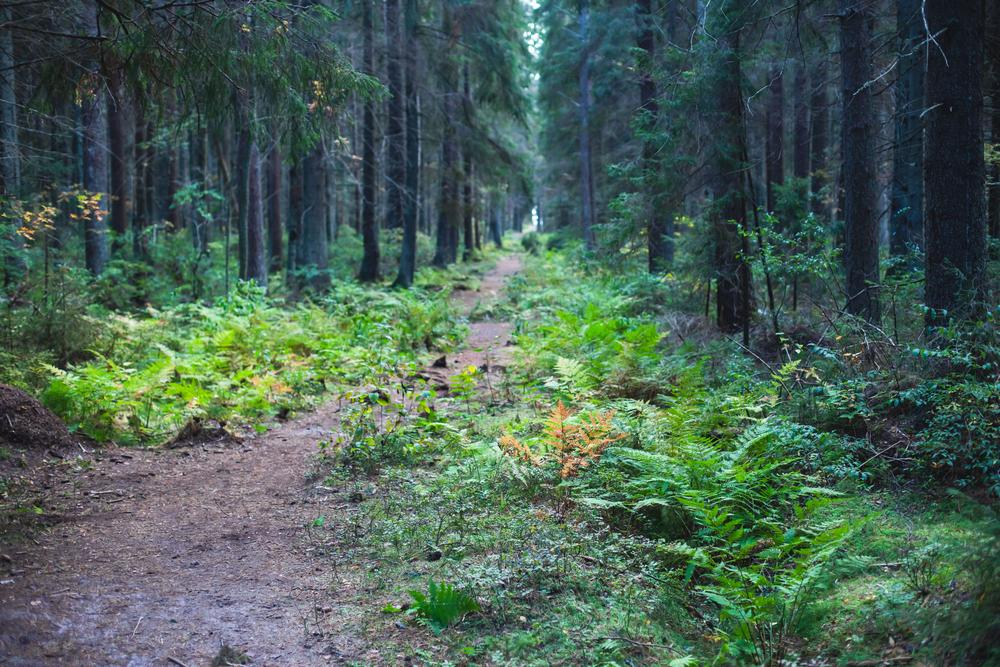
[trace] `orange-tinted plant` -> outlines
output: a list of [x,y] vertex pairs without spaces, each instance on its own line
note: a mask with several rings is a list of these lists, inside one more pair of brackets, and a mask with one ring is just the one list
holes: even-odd
[[584,416],[578,424],[568,422],[576,414],[559,401],[546,421],[545,432],[546,442],[556,453],[560,466],[560,473],[563,478],[574,476],[582,469],[599,460],[605,449],[612,443],[625,436],[620,433],[613,433],[614,428],[611,422],[615,411],[597,412]]
[[[561,477],[566,478],[576,475],[582,469],[599,460],[605,449],[612,443],[625,436],[620,433],[613,433],[614,428],[611,422],[615,411],[598,412],[582,417],[577,424],[570,421],[576,413],[559,401],[545,420],[544,443],[552,450],[554,458],[559,462]],[[529,447],[509,434],[504,434],[499,441],[500,447],[507,455],[526,463],[540,464],[543,459],[534,455]]]
[[499,440],[499,445],[502,451],[507,455],[528,464],[538,465],[539,459],[534,455],[529,446],[521,442],[516,438],[509,434],[504,434]]

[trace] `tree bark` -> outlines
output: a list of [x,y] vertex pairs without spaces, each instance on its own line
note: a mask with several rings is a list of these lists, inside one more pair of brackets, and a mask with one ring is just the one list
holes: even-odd
[[400,0],[385,0],[385,39],[387,80],[390,98],[387,102],[387,118],[385,139],[388,151],[386,193],[386,227],[391,229],[400,228],[404,223],[404,196],[406,173],[406,149],[404,125],[405,105],[405,97],[402,67],[402,45],[403,39],[400,28],[400,17],[401,11]]
[[923,126],[922,115],[924,108],[924,56],[926,52],[922,45],[924,34],[922,11],[922,0],[897,0],[897,30],[899,34],[899,58],[897,67],[899,73],[895,88],[896,103],[894,128],[895,142],[893,160],[893,175],[889,222],[890,250],[894,255],[904,255],[910,245],[922,246],[923,231]]
[[594,189],[592,167],[590,127],[591,88],[590,73],[590,37],[589,33],[590,13],[589,0],[579,0],[579,16],[578,20],[580,45],[579,90],[578,108],[579,112],[579,151],[582,231],[585,245],[588,250],[593,250],[595,244],[593,228],[594,220]]
[[[96,277],[102,274],[109,259],[107,232],[107,221],[109,189],[108,176],[108,147],[106,98],[101,88],[100,65],[96,60],[90,64],[81,81],[81,112],[83,164],[83,187],[89,193],[98,197],[97,208],[83,215],[84,223],[85,259],[88,270]],[[88,35],[100,36],[99,11],[96,2],[92,7],[89,3],[85,9]]]
[[280,146],[275,138],[268,153],[267,170],[267,216],[269,251],[269,271],[275,273],[281,270],[283,263],[283,240],[284,226],[282,216],[282,177],[283,169]]
[[[463,226],[463,240],[464,244],[463,261],[471,261],[474,251],[473,222],[474,213],[473,192],[473,164],[470,143],[467,136],[462,149],[463,171],[462,204]],[[471,96],[470,71],[468,63],[464,65],[463,80],[463,91],[466,104],[472,104]]]
[[[458,190],[456,169],[457,150],[454,132],[446,130],[442,136],[441,155],[439,174],[439,193],[438,220],[436,236],[436,248],[433,265],[443,267],[454,261],[457,249],[458,219]],[[443,93],[443,122],[445,128],[453,128],[457,117],[457,67],[451,54],[458,43],[458,26],[453,16],[450,6],[446,3],[442,13],[442,32],[449,37],[448,53],[442,65]]]
[[722,5],[717,11],[721,17],[712,33],[718,35],[719,56],[706,112],[711,120],[712,138],[709,187],[714,200],[710,210],[714,251],[714,264],[717,287],[716,311],[718,328],[723,332],[730,333],[742,330],[747,344],[750,320],[750,274],[741,240],[741,228],[745,228],[745,198],[743,187],[741,150],[743,129],[741,92],[740,36],[745,8],[741,0],[735,0]]
[[128,200],[126,182],[125,155],[125,101],[120,72],[113,64],[108,75],[108,131],[110,154],[110,205],[111,227],[114,232],[113,243],[113,250],[118,251],[123,247],[128,229]]
[[983,112],[982,81],[984,33],[984,6],[981,0],[927,0],[925,7],[927,25],[937,41],[928,46],[926,138],[926,154],[934,157],[923,164],[926,195],[926,251],[925,300],[928,307],[927,321],[929,325],[941,324],[953,317],[963,317],[975,314],[986,295],[986,258],[985,175],[982,116]]
[[871,86],[873,75],[871,44],[873,23],[872,0],[842,0],[840,33],[843,110],[843,151],[845,243],[844,258],[846,274],[846,308],[849,313],[862,317],[875,324],[880,321],[878,286],[879,282],[879,249],[878,218],[876,210],[876,187],[877,183],[875,142],[876,138],[875,117]]
[[302,162],[302,215],[301,268],[307,269],[309,276],[309,286],[318,290],[329,286],[328,263],[328,255],[329,241],[327,223],[327,206],[325,172],[325,156],[322,144],[311,150]]
[[[990,75],[989,95],[991,102],[991,115],[990,119],[991,133],[991,143],[1000,145],[1000,4],[994,3],[989,9],[986,49]],[[989,235],[994,239],[1000,239],[1000,163],[994,162],[990,169],[990,186],[988,192],[988,223]]]
[[[100,198],[98,207],[84,216],[85,249],[86,265],[89,271],[96,276],[101,275],[109,259],[106,220],[108,211],[107,204],[109,189],[108,183],[106,101],[104,95],[96,89],[87,92],[82,103],[83,151],[83,186],[86,191]],[[96,77],[93,81],[96,88]]]
[[405,104],[406,136],[405,189],[403,203],[403,236],[399,269],[396,281],[398,287],[409,288],[413,283],[416,261],[416,244],[419,203],[419,175],[420,163],[418,105],[416,90],[417,68],[417,50],[416,30],[418,15],[417,0],[405,0],[405,36],[406,40],[405,59]]
[[[642,168],[646,197],[648,269],[650,273],[657,274],[667,271],[673,260],[673,219],[670,213],[661,209],[656,190],[658,185],[658,166],[656,158],[656,140],[648,135],[643,143]],[[637,46],[641,52],[639,93],[640,97],[640,112],[643,116],[643,130],[650,136],[657,128],[659,113],[655,78],[652,71],[656,61],[656,42],[652,0],[639,0],[636,6],[639,26]]]
[[[362,197],[363,199],[362,230],[364,252],[358,279],[367,282],[378,280],[380,256],[377,221],[375,216],[376,200],[375,186],[376,170],[374,100],[367,100],[364,104]],[[364,67],[366,74],[375,75],[372,0],[362,0],[363,13],[364,53]]]
[[808,179],[810,167],[809,160],[810,143],[809,126],[809,107],[807,98],[808,86],[806,66],[803,54],[800,54],[800,60],[795,65],[794,90],[794,122],[793,131],[794,135],[793,160],[793,174],[795,179]]
[[821,60],[813,71],[809,107],[811,136],[810,145],[810,170],[811,174],[810,195],[813,213],[818,216],[828,213],[828,206],[823,199],[824,189],[829,181],[827,158],[830,140],[829,118],[830,103],[828,93],[827,68],[825,60]]
[[250,145],[248,172],[247,197],[247,223],[246,251],[247,257],[247,263],[243,280],[252,280],[262,287],[266,287],[268,282],[267,261],[267,252],[263,205],[263,197],[261,173],[261,157],[257,142],[252,141]]
[[784,162],[783,145],[784,127],[783,110],[784,98],[783,73],[779,68],[771,72],[766,108],[765,164],[766,170],[766,209],[772,212],[776,210],[776,190],[775,186],[784,183]]
[[[11,29],[2,29],[0,33],[0,194],[12,199],[20,197],[21,182],[17,119],[16,72],[14,68],[14,49]],[[4,232],[5,256],[3,260],[4,281],[7,285],[20,282],[27,270],[27,263],[24,255],[23,240],[11,223]],[[0,8],[0,24],[7,24],[11,19],[10,8]]]
[[286,265],[290,279],[301,266],[302,244],[303,196],[303,161],[300,159],[293,164],[289,170],[288,203],[287,233],[288,237]]

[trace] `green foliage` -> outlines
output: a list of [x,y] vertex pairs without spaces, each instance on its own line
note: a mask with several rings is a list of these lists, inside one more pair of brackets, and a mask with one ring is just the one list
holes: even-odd
[[212,307],[192,304],[151,312],[146,319],[120,318],[122,333],[112,354],[99,355],[98,360],[62,369],[47,367],[53,378],[43,394],[45,402],[71,426],[99,440],[115,439],[131,443],[157,443],[168,439],[191,420],[211,419],[232,427],[284,413],[306,405],[309,399],[344,383],[359,383],[370,377],[392,373],[428,347],[450,346],[459,332],[441,298],[417,292],[393,294],[338,284],[321,303],[303,303],[289,309],[265,297],[257,287],[243,283],[233,298]]
[[367,392],[347,392],[340,397],[340,417],[338,433],[332,442],[321,442],[321,455],[332,457],[335,462],[370,473],[376,472],[381,466],[390,465],[415,464],[428,454],[441,450],[454,439],[454,433],[447,423],[441,420],[431,405],[434,393],[422,386],[405,393],[398,402],[384,389],[373,389]]
[[425,621],[430,629],[436,634],[440,634],[449,626],[460,620],[465,616],[480,610],[479,604],[474,597],[458,589],[446,582],[437,583],[430,579],[427,593],[417,590],[408,591],[414,603],[411,609],[415,615]]

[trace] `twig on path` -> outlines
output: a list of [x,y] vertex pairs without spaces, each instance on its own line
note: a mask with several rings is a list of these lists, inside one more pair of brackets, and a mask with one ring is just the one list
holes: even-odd
[[169,662],[179,666],[180,667],[189,667],[187,664],[178,659],[171,656],[169,656],[165,659]]
[[140,616],[131,634],[130,639],[134,639],[134,638],[139,627],[144,617],[145,616]]

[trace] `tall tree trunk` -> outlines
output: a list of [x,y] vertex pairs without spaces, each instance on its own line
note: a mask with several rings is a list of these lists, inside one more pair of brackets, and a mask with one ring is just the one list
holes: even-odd
[[327,205],[325,175],[325,157],[323,148],[321,144],[311,150],[303,162],[302,206],[303,210],[301,253],[302,267],[307,269],[311,277],[309,284],[315,289],[323,289],[329,285],[328,264],[329,243],[327,223]]
[[128,200],[126,183],[125,140],[125,120],[126,116],[124,92],[118,67],[113,64],[108,73],[108,131],[110,154],[110,205],[111,227],[114,232],[113,249],[118,252],[123,246],[128,229]]
[[711,119],[712,141],[709,186],[714,199],[710,211],[714,252],[714,265],[717,284],[717,326],[724,332],[731,333],[742,330],[747,345],[751,312],[749,300],[750,290],[750,272],[746,261],[741,231],[745,226],[746,204],[743,188],[741,148],[745,143],[740,135],[743,130],[741,93],[740,36],[746,10],[743,0],[731,0],[716,8],[719,18],[711,32],[718,36],[719,55],[720,61],[715,68],[707,112]]
[[[467,137],[462,149],[463,173],[462,203],[464,248],[463,261],[470,261],[474,252],[473,223],[474,213],[473,190],[473,163],[472,159],[470,142]],[[463,87],[465,104],[472,105],[471,97],[470,68],[466,62],[463,73]]]
[[[988,62],[990,75],[989,94],[991,102],[991,143],[1000,145],[1000,4],[994,3],[989,8],[988,25],[986,43],[986,55]],[[989,235],[994,239],[1000,239],[1000,162],[994,161],[990,171],[990,185],[988,193],[988,221]]]
[[238,274],[241,280],[247,280],[249,272],[249,260],[247,239],[249,232],[249,213],[250,201],[249,197],[250,171],[250,163],[252,148],[252,139],[250,133],[248,117],[241,102],[236,123],[239,125],[236,153],[235,178],[234,190],[237,214],[238,266]]
[[926,139],[926,154],[934,157],[923,164],[926,195],[926,252],[925,299],[928,310],[927,320],[930,325],[940,324],[955,316],[973,315],[986,296],[986,262],[985,175],[982,114],[983,110],[982,83],[985,15],[982,0],[925,0],[926,23],[937,41],[928,47]]
[[[656,151],[657,147],[654,137],[648,135],[643,144],[642,167],[646,198],[648,269],[650,273],[657,274],[667,271],[673,260],[673,217],[669,212],[661,209],[661,203],[656,191],[659,185]],[[657,129],[659,113],[653,69],[656,62],[656,42],[652,0],[639,0],[636,6],[639,26],[637,46],[641,52],[639,93],[640,97],[640,112],[643,116],[643,129],[650,135]]]
[[845,241],[844,260],[846,273],[847,311],[876,324],[881,320],[878,294],[879,274],[879,250],[878,217],[876,210],[876,189],[877,183],[875,146],[876,134],[875,125],[876,121],[871,86],[873,75],[871,43],[873,23],[872,0],[841,0],[840,46],[841,50],[843,112],[843,151]]
[[280,147],[276,138],[268,152],[267,171],[267,218],[269,249],[269,271],[273,273],[280,272],[283,264],[283,238],[284,228],[282,216],[282,178],[283,168]]
[[[16,74],[12,30],[5,28],[0,31],[0,178],[3,194],[9,197],[20,197],[20,161],[18,137],[18,116],[16,90]],[[0,24],[7,25],[12,17],[10,7],[0,7]]]
[[303,196],[303,160],[298,160],[289,168],[288,205],[287,231],[288,237],[288,243],[286,264],[290,283],[294,274],[301,267],[302,243]]
[[491,232],[491,236],[495,245],[499,248],[503,247],[502,239],[503,235],[502,224],[502,213],[499,206],[494,205],[491,210],[490,215],[491,221],[490,226]]
[[246,249],[247,263],[244,279],[256,281],[258,285],[266,287],[268,279],[267,264],[267,249],[263,205],[263,194],[261,172],[261,158],[258,145],[254,140],[250,146],[248,172],[247,197],[247,223]]
[[136,211],[132,225],[132,249],[134,258],[144,258],[147,254],[147,245],[146,230],[152,225],[155,206],[154,197],[153,151],[152,147],[153,133],[152,125],[145,120],[144,111],[137,105],[136,133],[135,137],[136,155]]
[[[376,177],[375,126],[374,100],[367,100],[364,104],[363,155],[363,170],[362,181],[363,199],[362,232],[364,251],[359,276],[360,280],[368,282],[378,280],[380,256],[377,221],[375,214],[376,202],[375,181]],[[362,0],[363,12],[364,56],[364,69],[367,74],[375,76],[372,0]]]
[[579,118],[579,151],[582,231],[586,248],[591,251],[595,246],[593,229],[594,219],[594,205],[593,200],[594,190],[592,167],[590,125],[591,88],[590,73],[590,7],[589,0],[579,0],[579,16],[578,20],[580,45],[579,84],[579,98],[578,102]]
[[390,97],[387,103],[387,118],[385,140],[387,144],[388,157],[386,169],[387,180],[386,185],[387,198],[386,205],[386,227],[393,229],[402,227],[404,223],[404,195],[406,175],[406,149],[404,125],[405,105],[405,97],[402,66],[402,45],[403,39],[400,27],[401,9],[400,0],[385,0],[385,39],[387,80]]
[[[17,125],[16,75],[12,31],[3,28],[0,32],[0,194],[10,198],[20,198],[20,161]],[[3,243],[5,247],[5,255],[3,259],[4,284],[12,284],[20,281],[27,269],[22,237],[17,233],[14,224],[4,229]],[[0,8],[0,24],[7,24],[11,19],[10,7]]]
[[810,191],[813,213],[817,215],[828,213],[828,207],[824,199],[824,189],[829,181],[827,158],[830,140],[829,113],[830,104],[828,93],[827,68],[825,60],[820,60],[813,71],[809,107],[811,133],[810,150],[810,164],[811,176]]
[[767,211],[776,211],[776,185],[782,184],[784,180],[784,156],[783,152],[784,118],[783,108],[784,98],[783,73],[779,68],[771,72],[771,78],[766,107],[765,165],[766,169],[766,204]]
[[924,33],[922,11],[922,0],[897,0],[897,29],[899,36],[898,78],[896,83],[895,140],[889,226],[890,236],[890,251],[895,255],[905,254],[909,245],[922,246],[923,226],[923,128],[922,114],[924,107],[924,56],[926,51],[922,44]]
[[796,179],[805,179],[809,177],[809,156],[810,146],[809,123],[809,107],[807,97],[808,88],[806,67],[804,55],[800,54],[800,60],[795,65],[794,92],[794,123],[793,174]]
[[[456,251],[455,240],[457,236],[458,222],[457,151],[454,131],[445,131],[442,137],[440,167],[438,171],[439,185],[438,223],[436,234],[436,246],[433,265],[443,267],[455,260]],[[443,92],[443,123],[445,128],[453,128],[457,118],[457,66],[451,54],[458,41],[458,27],[449,4],[445,3],[442,13],[442,32],[449,37],[449,47],[442,66]]]
[[399,268],[396,285],[407,289],[413,284],[416,260],[416,244],[419,202],[419,185],[418,180],[420,167],[418,114],[416,90],[417,66],[416,47],[417,49],[416,30],[418,16],[417,0],[405,0],[405,36],[406,40],[405,59],[405,95],[406,147],[403,235]]
[[83,154],[83,186],[86,191],[99,197],[99,206],[84,216],[85,254],[87,268],[95,276],[101,275],[109,259],[109,253],[106,222],[109,191],[108,180],[106,98],[98,88],[96,68],[87,84],[89,89],[84,93],[82,104]]

